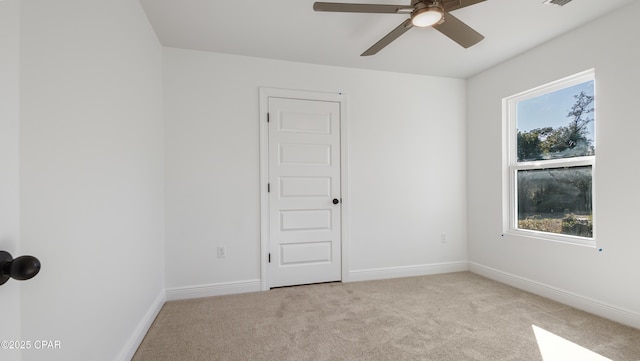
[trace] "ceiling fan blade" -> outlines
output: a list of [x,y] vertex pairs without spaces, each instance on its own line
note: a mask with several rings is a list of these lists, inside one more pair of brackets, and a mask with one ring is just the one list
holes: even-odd
[[370,4],[359,4],[341,3],[319,2],[315,2],[312,8],[316,11],[341,12],[370,13],[409,13],[413,10],[413,6],[403,5],[392,5]]
[[447,13],[443,23],[434,25],[433,28],[434,28],[460,45],[465,48],[469,48],[484,39],[484,36],[479,33],[457,18],[449,13]]
[[407,19],[401,24],[389,33],[367,50],[360,56],[368,56],[373,55],[377,53],[396,39],[402,35],[407,31],[413,27],[411,19]]
[[482,2],[483,2],[487,0],[452,0],[450,1],[444,1],[443,4],[444,9],[448,12],[462,8]]

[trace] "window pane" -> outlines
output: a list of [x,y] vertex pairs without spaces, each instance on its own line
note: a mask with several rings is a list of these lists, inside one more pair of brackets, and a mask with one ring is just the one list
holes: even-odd
[[594,133],[594,81],[590,80],[579,84],[533,98],[518,102],[516,110],[517,144],[517,162],[577,157],[582,156],[591,156],[595,154]]
[[593,238],[592,195],[592,166],[573,167],[546,169],[524,170],[517,171],[518,215],[518,223],[517,228],[538,231]]

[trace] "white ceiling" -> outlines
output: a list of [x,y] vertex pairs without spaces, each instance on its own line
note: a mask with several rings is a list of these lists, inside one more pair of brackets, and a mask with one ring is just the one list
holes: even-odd
[[[574,0],[565,6],[543,5],[543,0],[488,0],[451,13],[485,36],[485,40],[466,50],[432,28],[413,28],[374,56],[363,57],[359,55],[406,19],[408,15],[316,12],[312,10],[313,0],[262,0],[258,1],[218,0],[140,0],[163,46],[318,64],[458,78],[467,78],[568,31],[632,2],[634,0]],[[334,2],[386,4],[409,4],[411,0],[328,0]]]

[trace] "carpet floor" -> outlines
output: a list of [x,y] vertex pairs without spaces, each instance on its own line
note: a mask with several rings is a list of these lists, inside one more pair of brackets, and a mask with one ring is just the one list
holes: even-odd
[[[560,360],[591,360],[640,361],[640,331],[467,272],[366,282],[318,284],[276,289],[263,292],[166,302],[135,355],[132,361],[267,360],[285,361],[324,360],[430,360],[439,361],[488,360],[541,361]],[[564,346],[577,344],[582,356],[561,356],[546,339],[541,350],[533,326],[552,334],[551,340]]]

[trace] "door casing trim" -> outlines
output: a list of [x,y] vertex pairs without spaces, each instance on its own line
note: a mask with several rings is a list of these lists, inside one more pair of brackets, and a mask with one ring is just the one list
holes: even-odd
[[340,111],[340,144],[341,150],[340,154],[341,162],[340,170],[341,196],[341,274],[342,282],[349,282],[348,243],[348,223],[349,205],[347,173],[348,166],[348,127],[346,101],[346,95],[341,92],[334,92],[299,90],[278,88],[260,87],[259,92],[260,104],[259,108],[260,134],[260,257],[261,287],[262,291],[270,290],[268,259],[270,242],[269,221],[269,201],[267,187],[269,179],[268,124],[267,120],[268,106],[268,98],[273,97],[296,99],[339,102]]

